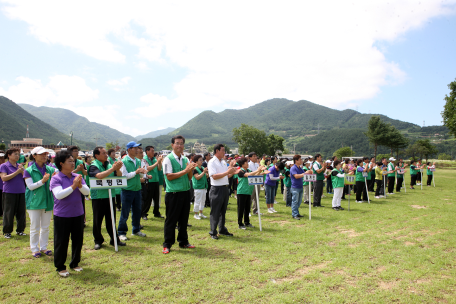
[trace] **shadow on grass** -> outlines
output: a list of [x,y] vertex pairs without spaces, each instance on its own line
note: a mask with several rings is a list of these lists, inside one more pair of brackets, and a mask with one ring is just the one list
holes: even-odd
[[209,247],[198,247],[194,249],[184,249],[180,248],[172,249],[171,253],[190,256],[188,255],[190,255],[194,257],[207,259],[205,258],[211,258],[222,259],[233,258],[233,254],[230,251],[222,249],[218,247],[217,248]]
[[70,275],[67,279],[70,279],[83,282],[88,281],[92,284],[101,285],[114,286],[118,286],[118,281],[120,277],[119,275],[113,272],[106,272],[97,268],[94,269],[90,268],[84,267],[82,273],[76,273],[69,269]]

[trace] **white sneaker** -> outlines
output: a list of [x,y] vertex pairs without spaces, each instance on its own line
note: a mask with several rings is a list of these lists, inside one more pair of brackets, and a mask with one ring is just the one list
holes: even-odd
[[274,201],[274,204],[277,204],[280,203],[275,200]]
[[271,209],[274,213],[279,212],[277,211],[273,208],[271,208]]
[[271,209],[273,208],[268,208],[268,213],[273,213],[275,212]]
[[361,201],[356,201],[356,203],[364,203]]
[[208,217],[204,215],[205,214],[200,213],[199,216],[201,218],[205,219]]
[[129,239],[125,236],[127,235],[119,235],[119,239],[122,241],[126,241]]
[[395,193],[388,193],[388,195],[393,195]]
[[264,187],[260,187],[262,188],[260,189],[264,191]]
[[251,213],[249,213],[249,217],[251,217]]
[[421,185],[421,183],[417,183],[416,185]]
[[377,199],[381,198],[379,196],[375,196],[376,200]]
[[195,214],[194,217],[195,219],[200,220],[201,218],[199,215]]
[[136,233],[131,234],[134,235],[142,237],[146,237],[146,233],[145,235],[144,233],[140,231]]

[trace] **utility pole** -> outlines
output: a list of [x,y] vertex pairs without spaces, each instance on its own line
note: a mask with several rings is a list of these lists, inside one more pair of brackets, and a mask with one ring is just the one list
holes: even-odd
[[97,143],[97,141],[101,138],[96,137],[98,138],[94,138],[96,141],[96,148],[98,146]]
[[294,154],[296,154],[296,144],[294,144]]
[[70,147],[72,145],[73,131],[71,131],[69,135],[70,135]]

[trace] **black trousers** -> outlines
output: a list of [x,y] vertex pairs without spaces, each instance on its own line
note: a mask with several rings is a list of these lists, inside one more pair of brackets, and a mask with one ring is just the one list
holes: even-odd
[[210,217],[210,230],[209,234],[213,235],[217,235],[217,225],[219,228],[219,233],[227,233],[228,231],[225,225],[225,218],[229,197],[229,190],[228,186],[212,186],[210,193],[211,208]]
[[2,207],[3,202],[2,204],[3,198],[3,193],[1,189],[0,190],[0,217],[3,217],[3,205]]
[[397,178],[396,191],[396,192],[400,192],[402,186],[403,180],[403,178]]
[[362,199],[363,201],[367,201],[368,200],[367,195],[366,187],[365,186],[365,182],[363,181],[356,181],[356,185],[357,189],[356,194],[356,201],[361,201],[361,193],[362,195]]
[[416,180],[420,182],[421,182],[421,172],[419,172],[416,174],[417,178]]
[[84,224],[86,221],[86,217],[85,202],[85,197],[81,192],[81,199],[83,207],[84,213]]
[[171,248],[175,241],[175,236],[176,224],[179,223],[178,228],[178,233],[177,240],[180,245],[184,246],[188,244],[188,237],[187,228],[188,220],[190,209],[190,195],[189,191],[185,191],[181,192],[167,193],[165,195],[166,217],[164,225],[164,240],[163,247]]
[[393,193],[394,189],[395,178],[393,175],[392,177],[388,177],[388,193]]
[[282,179],[280,180],[281,194],[285,193],[284,192],[284,179]]
[[322,205],[321,204],[321,197],[323,193],[323,180],[318,180],[313,184],[315,184],[314,195],[314,201],[313,205],[316,206]]
[[411,175],[411,181],[410,185],[412,188],[415,184],[416,185],[417,178],[417,174],[413,174],[415,175]]
[[371,174],[371,178],[372,179],[368,180],[368,189],[371,193],[372,192],[374,191],[375,181],[375,174]]
[[115,204],[116,208],[120,210],[121,208],[121,195],[119,194],[118,193],[115,197]]
[[[101,232],[103,219],[105,219],[106,229],[110,237],[111,244],[114,242],[113,233],[112,221],[110,208],[109,203],[109,198],[102,199],[92,199],[93,221],[93,232],[94,240],[95,244],[101,244],[105,241]],[[116,216],[115,207],[113,202],[114,220],[114,224],[116,221]],[[116,237],[119,242],[117,231],[116,229]]]
[[382,194],[381,192],[383,180],[375,180],[377,185],[376,191],[375,192],[375,196],[378,196]]
[[207,193],[206,191],[206,196],[205,207],[210,207],[210,202],[209,195],[211,187],[210,180],[210,178],[207,179],[208,186]]
[[65,262],[66,262],[69,243],[70,235],[71,237],[72,247],[72,253],[71,257],[70,268],[74,268],[78,266],[81,258],[81,252],[83,243],[84,221],[84,215],[73,217],[60,217],[54,215],[54,264],[58,272],[66,269]]
[[14,217],[16,217],[16,223],[17,221],[16,230],[17,233],[24,232],[26,225],[26,213],[25,194],[23,193],[18,194],[10,193],[3,193],[3,197],[2,201],[3,209],[3,234],[10,234],[13,232],[14,222]]
[[159,182],[149,182],[146,187],[147,187],[146,193],[145,194],[147,195],[144,200],[144,202],[142,206],[142,212],[141,216],[143,217],[147,217],[151,206],[152,200],[154,201],[154,205],[153,212],[154,216],[160,216],[159,205]]
[[237,202],[238,210],[237,208],[238,214],[238,225],[242,226],[243,225],[243,217],[244,219],[245,226],[246,225],[250,224],[249,217],[250,205],[251,199],[251,195],[241,194],[237,194]]
[[433,178],[433,175],[427,175],[428,179],[427,177],[427,185],[430,186]]

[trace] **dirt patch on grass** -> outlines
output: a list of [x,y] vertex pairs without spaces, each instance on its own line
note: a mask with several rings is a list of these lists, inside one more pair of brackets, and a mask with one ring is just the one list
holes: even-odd
[[381,281],[378,283],[378,287],[383,290],[390,290],[394,288],[398,285],[398,282],[396,281],[391,281],[387,282],[383,281]]
[[377,272],[382,272],[387,269],[386,268],[385,266],[381,266],[377,268]]
[[28,263],[27,262],[31,259],[21,259],[18,261],[22,264]]
[[427,207],[425,206],[415,205],[411,205],[412,208],[419,209],[427,209]]
[[407,247],[408,246],[415,245],[415,243],[407,241],[404,243]]
[[345,229],[337,228],[341,233],[345,233],[347,236],[351,238],[356,237],[362,235],[359,233],[355,232],[355,230],[351,229]]
[[331,261],[326,261],[319,264],[313,265],[305,266],[302,268],[297,270],[293,273],[290,275],[286,277],[274,280],[275,283],[289,282],[300,278],[308,274],[313,271],[323,269],[327,267],[327,265],[331,263]]
[[280,225],[281,226],[285,226],[283,225],[288,224],[291,222],[289,221],[284,221],[286,220],[280,221],[274,221],[272,220],[268,222],[272,223],[276,223]]

